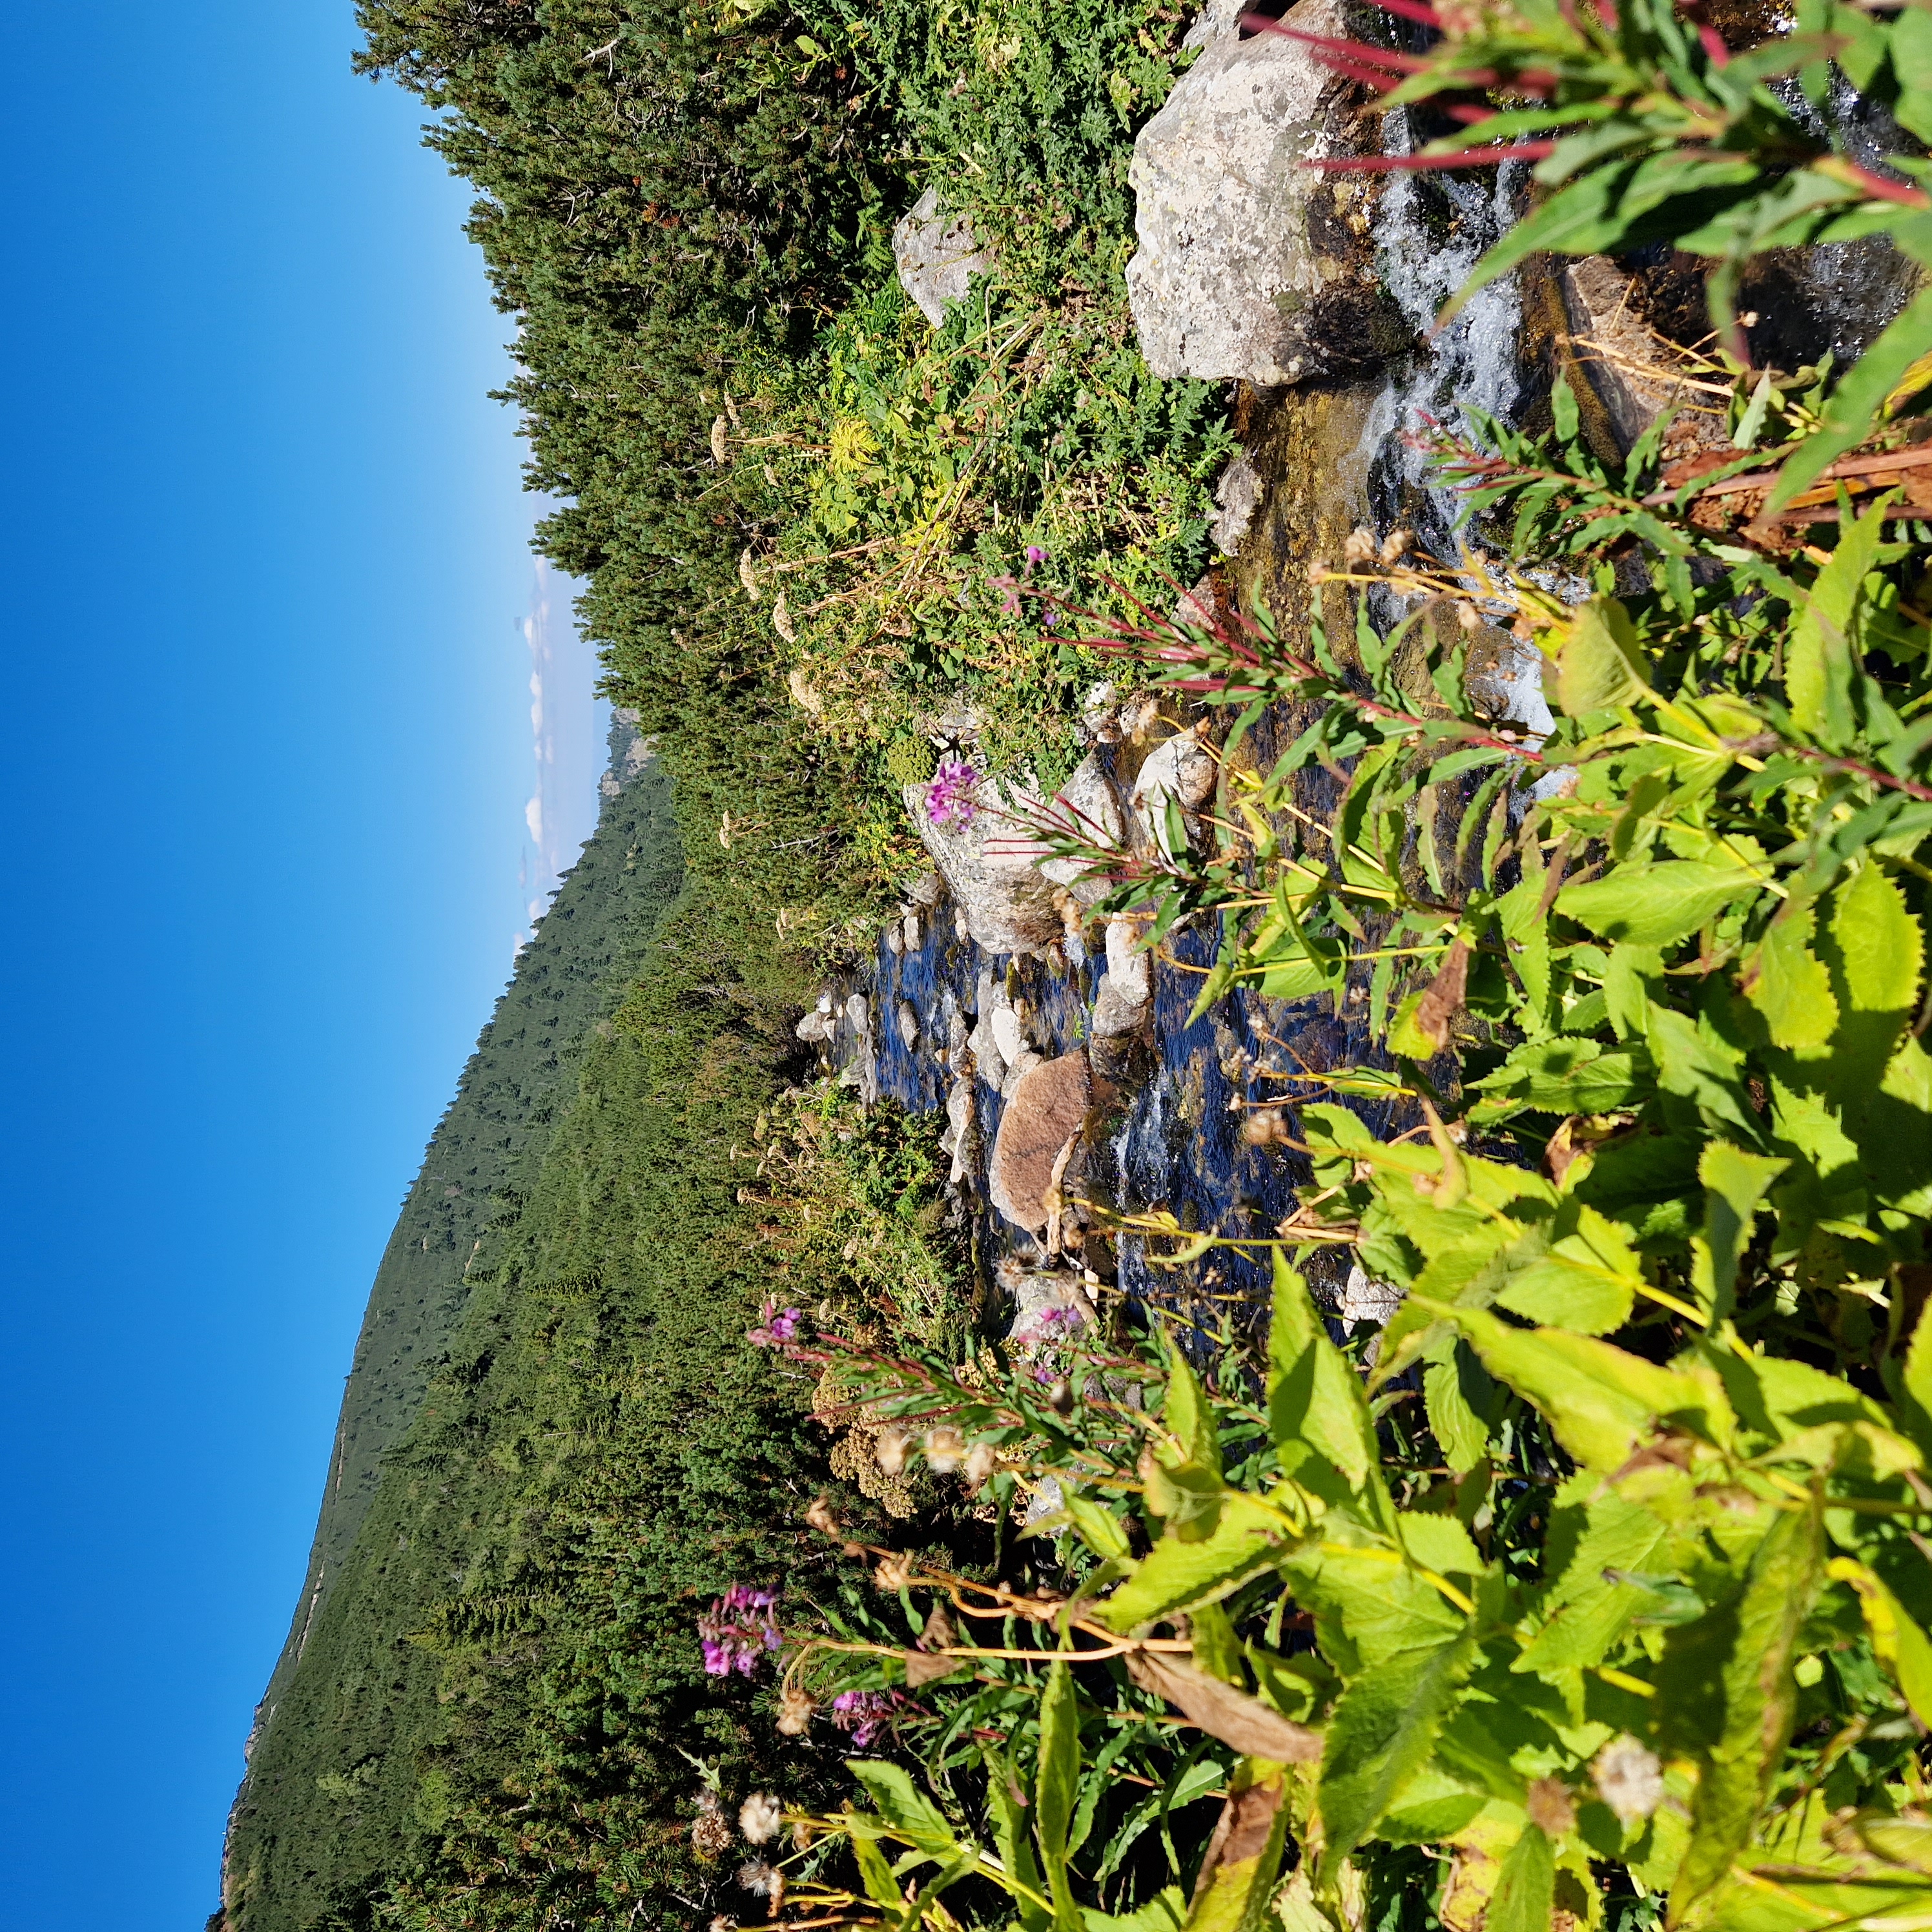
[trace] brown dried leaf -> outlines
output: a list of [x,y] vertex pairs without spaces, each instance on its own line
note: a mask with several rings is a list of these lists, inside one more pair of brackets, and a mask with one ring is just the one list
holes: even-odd
[[1467,943],[1459,938],[1452,944],[1414,1013],[1414,1024],[1439,1051],[1448,1043],[1451,1022],[1466,998],[1470,952]]
[[1290,1720],[1256,1698],[1206,1674],[1168,1653],[1144,1651],[1128,1653],[1126,1661],[1129,1675],[1136,1684],[1178,1706],[1190,1723],[1244,1754],[1279,1762],[1316,1762],[1322,1754],[1322,1737],[1318,1732]]
[[902,1652],[907,1687],[911,1690],[951,1676],[960,1670],[966,1660],[954,1657],[933,1654],[923,1650],[913,1649]]

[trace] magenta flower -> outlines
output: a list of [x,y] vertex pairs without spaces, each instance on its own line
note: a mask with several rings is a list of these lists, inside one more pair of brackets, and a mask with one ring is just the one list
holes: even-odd
[[734,1584],[698,1622],[706,1674],[752,1676],[760,1655],[779,1648],[782,1635],[773,1613],[776,1593]]
[[929,821],[936,826],[970,824],[977,808],[976,795],[980,776],[972,765],[958,759],[942,760],[928,788],[925,807]]
[[1043,548],[1036,544],[1028,544],[1024,553],[1027,562],[1029,567],[1037,566],[1046,560],[1048,553]]
[[762,1324],[747,1331],[747,1340],[760,1347],[783,1348],[794,1339],[803,1312],[796,1307],[779,1310],[775,1301],[767,1299],[762,1310]]
[[868,1748],[881,1731],[890,1729],[902,1716],[919,1708],[895,1691],[854,1691],[842,1693],[832,1701],[832,1723],[850,1733],[856,1746]]

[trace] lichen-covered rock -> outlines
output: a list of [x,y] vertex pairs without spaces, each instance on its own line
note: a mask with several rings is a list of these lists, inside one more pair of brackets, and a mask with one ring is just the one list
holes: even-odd
[[1170,799],[1180,806],[1189,839],[1195,831],[1193,814],[1214,790],[1217,766],[1194,728],[1174,734],[1148,757],[1136,778],[1131,806],[1144,836],[1172,857],[1178,857],[1168,830],[1166,807]]
[[1022,1076],[1007,1100],[997,1134],[988,1174],[988,1196],[998,1211],[1014,1225],[1036,1233],[1046,1228],[1049,1212],[1047,1196],[1063,1150],[1079,1132],[1096,1094],[1085,1054],[1078,1050],[1036,1064]]
[[1064,929],[1056,901],[1061,888],[1043,877],[1034,861],[1038,855],[1012,818],[1015,808],[996,779],[986,778],[976,789],[976,808],[969,821],[934,824],[926,808],[928,787],[916,783],[904,788],[904,802],[975,943],[991,952],[1031,954],[1053,941]]
[[[1215,35],[1137,139],[1131,171],[1139,248],[1126,268],[1127,288],[1143,354],[1154,374],[1282,386],[1371,368],[1398,345],[1406,332],[1374,277],[1361,214],[1352,224],[1347,199],[1364,191],[1302,164],[1340,150],[1348,137],[1342,83],[1306,44],[1274,34]],[[1305,32],[1346,34],[1339,0],[1299,0],[1284,20]]]
[[973,274],[990,269],[997,257],[994,250],[980,246],[966,215],[941,214],[937,190],[929,188],[893,230],[892,248],[899,280],[907,295],[935,328],[943,323],[948,306],[967,297]]

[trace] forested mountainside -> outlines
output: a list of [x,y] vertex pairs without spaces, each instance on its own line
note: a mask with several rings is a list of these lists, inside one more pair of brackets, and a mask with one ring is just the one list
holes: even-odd
[[[530,480],[563,503],[539,530],[670,780],[674,854],[661,791],[613,801],[406,1204],[357,1359],[312,1576],[231,1822],[222,1932],[892,1928],[895,1932],[1826,1931],[1930,1922],[1932,1072],[1924,995],[1932,751],[1932,10],[1805,0],[1795,24],[1755,0],[1457,6],[1298,0],[1281,28],[1149,0],[362,0],[362,69],[421,95],[429,146],[478,190],[470,228],[517,332]],[[1057,862],[1010,850],[1016,811]]]

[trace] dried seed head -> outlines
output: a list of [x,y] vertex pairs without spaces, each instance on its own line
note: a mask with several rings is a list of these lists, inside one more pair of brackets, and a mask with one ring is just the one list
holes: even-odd
[[1074,1394],[1070,1382],[1064,1377],[1054,1382],[1048,1390],[1047,1399],[1048,1405],[1056,1413],[1063,1416],[1070,1414],[1074,1406]]
[[805,1734],[815,1708],[814,1700],[803,1690],[795,1686],[788,1686],[781,1694],[777,1727],[782,1734],[796,1736]]
[[883,1592],[896,1592],[907,1587],[910,1582],[913,1567],[910,1558],[902,1553],[892,1552],[882,1558],[874,1573],[874,1586]]
[[1466,632],[1473,634],[1481,628],[1484,621],[1482,614],[1473,604],[1459,603],[1455,608],[1458,622]]
[[1665,1795],[1660,1762],[1655,1754],[1626,1733],[1612,1740],[1599,1753],[1592,1766],[1592,1774],[1599,1796],[1626,1828],[1650,1816],[1658,1808]]
[[770,1792],[756,1792],[746,1797],[739,1811],[739,1827],[746,1838],[753,1844],[764,1844],[778,1835],[782,1823],[782,1806],[776,1796]]
[[897,1477],[902,1471],[910,1436],[908,1432],[896,1426],[883,1430],[878,1439],[874,1454],[879,1468],[888,1477]]
[[706,1862],[715,1860],[730,1848],[734,1835],[728,1822],[715,1810],[703,1810],[692,1825],[691,1834],[693,1850],[697,1858]]
[[1399,528],[1390,532],[1381,545],[1378,554],[1379,561],[1385,566],[1392,566],[1405,556],[1414,544],[1414,532],[1406,529]]
[[965,1439],[956,1428],[945,1425],[928,1431],[924,1441],[924,1451],[928,1464],[936,1474],[950,1474],[957,1468],[966,1453]]
[[1261,1108],[1250,1113],[1244,1125],[1244,1138],[1250,1146],[1268,1146],[1287,1138],[1288,1130],[1282,1112],[1278,1108]]
[[1377,555],[1377,543],[1372,532],[1364,527],[1358,527],[1351,532],[1343,545],[1344,561],[1351,565],[1358,565],[1372,561]]
[[766,1859],[757,1858],[747,1861],[740,1867],[736,1875],[739,1885],[752,1893],[771,1897],[775,1903],[782,1888],[782,1875]]
[[842,1536],[842,1529],[826,1495],[821,1492],[805,1512],[804,1520],[811,1527],[826,1537],[836,1539]]
[[1533,1780],[1528,1786],[1525,1805],[1531,1821],[1551,1838],[1560,1838],[1574,1829],[1576,1818],[1571,1792],[1561,1779],[1546,1776]]
[[964,1459],[962,1472],[968,1488],[976,1491],[985,1484],[992,1472],[995,1460],[994,1452],[990,1445],[978,1442],[970,1449]]

